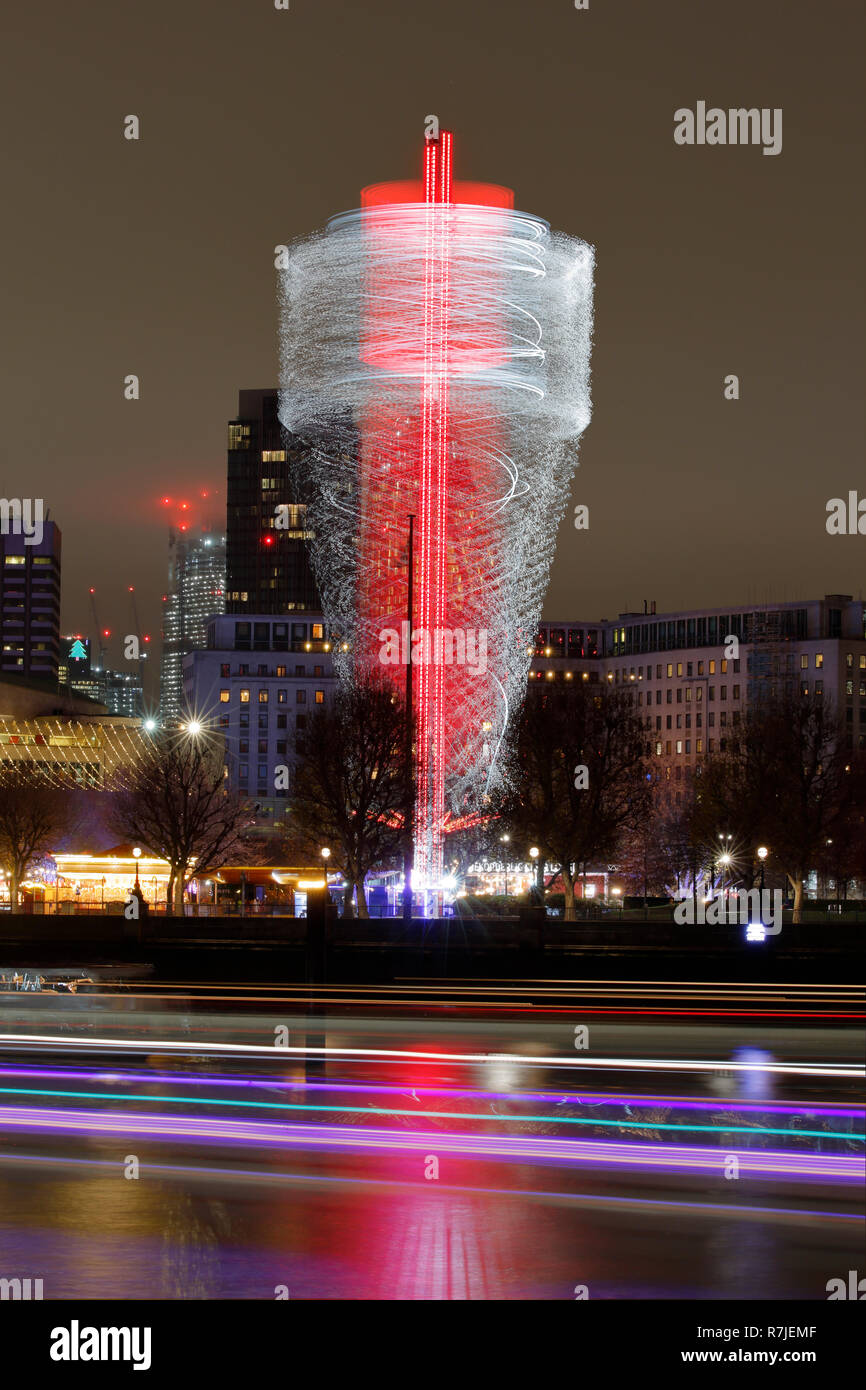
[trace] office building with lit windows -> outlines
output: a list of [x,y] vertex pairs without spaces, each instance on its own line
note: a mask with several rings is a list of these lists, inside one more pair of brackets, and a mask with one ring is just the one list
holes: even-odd
[[228,424],[228,447],[226,539],[226,612],[264,615],[317,610],[320,606],[309,558],[306,507],[292,483],[292,466],[301,452],[301,444],[290,437],[278,419],[278,390],[274,388],[267,390],[240,390],[237,417]]
[[[815,694],[831,701],[844,726],[846,747],[853,752],[866,753],[866,604],[847,595],[829,595],[819,599],[781,604],[672,612],[621,613],[616,620],[543,622],[538,629],[530,677],[531,682],[581,679],[631,689],[646,730],[647,751],[655,763],[657,780],[667,785],[670,801],[679,804],[688,781],[700,775],[705,758],[725,749],[728,731],[738,726],[749,706],[765,692]],[[735,650],[728,638],[736,637],[738,655],[725,655]]]
[[143,713],[143,684],[140,672],[123,672],[100,668],[93,669],[89,639],[71,635],[62,637],[58,681],[60,687],[67,687],[71,692],[84,695],[104,706],[109,713],[129,718],[140,717]]
[[[207,648],[189,653],[184,661],[184,698],[187,709],[224,740],[229,784],[256,804],[256,825],[281,830],[291,788],[297,735],[304,730],[311,715],[329,700],[333,687],[332,644],[320,612],[297,612],[280,617],[253,614],[216,617],[207,626]],[[277,768],[288,768],[287,786],[277,788]]]
[[164,603],[162,636],[163,640],[160,698],[160,718],[164,723],[181,720],[186,712],[183,703],[184,659],[188,653],[206,644],[209,620],[225,610],[225,571],[226,557],[225,536],[202,529],[196,534],[172,528],[169,539],[169,581]]
[[28,678],[57,682],[60,647],[61,531],[55,522],[44,521],[41,541],[29,545],[22,534],[0,533],[0,620],[2,624],[0,671]]

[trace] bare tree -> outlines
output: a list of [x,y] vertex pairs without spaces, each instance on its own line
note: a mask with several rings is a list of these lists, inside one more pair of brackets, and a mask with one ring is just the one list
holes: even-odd
[[643,897],[675,895],[679,889],[694,873],[696,851],[691,839],[691,805],[670,807],[656,785],[643,814],[625,828],[617,858],[618,869],[628,883],[632,893]]
[[169,862],[168,900],[175,915],[183,915],[183,892],[193,876],[201,877],[222,867],[241,846],[243,831],[252,821],[252,809],[247,799],[227,789],[221,748],[205,736],[167,734],[155,739],[149,751],[134,768],[122,770],[123,784],[114,791],[111,823],[119,834]]
[[403,812],[408,802],[412,763],[408,758],[404,703],[393,687],[376,677],[359,677],[349,686],[340,688],[331,706],[319,709],[298,739],[299,766],[293,789],[292,815],[317,861],[322,847],[331,849],[331,866],[343,874],[346,884],[343,913],[351,915],[353,894],[357,892],[358,916],[368,917],[364,885],[368,872],[398,861],[404,847]]
[[10,890],[10,909],[13,913],[18,907],[20,886],[28,871],[52,848],[56,848],[54,842],[69,821],[69,804],[67,798],[37,775],[24,773],[17,781],[0,787],[0,862],[8,875]]
[[709,836],[712,827],[724,823],[749,850],[750,864],[756,845],[766,842],[789,879],[793,894],[795,923],[801,919],[804,878],[818,866],[835,829],[846,823],[852,813],[858,783],[844,746],[844,730],[825,696],[771,693],[756,703],[727,741],[725,751],[707,762],[700,790],[697,821]]
[[506,774],[509,789],[496,805],[504,827],[540,849],[539,861],[560,867],[565,891],[565,919],[575,918],[574,886],[578,876],[592,862],[613,855],[625,829],[636,824],[646,809],[649,794],[646,773],[644,735],[634,707],[632,692],[564,683],[529,689]]

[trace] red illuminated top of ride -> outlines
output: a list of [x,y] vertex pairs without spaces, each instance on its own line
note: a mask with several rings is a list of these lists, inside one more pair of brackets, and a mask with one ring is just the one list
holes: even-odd
[[451,157],[452,133],[442,129],[438,138],[425,140],[424,165],[424,176],[418,179],[385,182],[366,186],[361,193],[361,207],[365,209],[385,205],[437,202],[514,209],[514,191],[504,186],[473,181],[453,180],[451,176]]

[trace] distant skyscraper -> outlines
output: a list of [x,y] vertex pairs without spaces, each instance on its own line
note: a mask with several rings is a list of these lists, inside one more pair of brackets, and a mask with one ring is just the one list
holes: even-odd
[[129,673],[91,667],[89,639],[70,635],[62,639],[59,673],[59,685],[68,687],[71,692],[85,696],[105,706],[110,713],[130,718],[140,717],[143,713],[143,690],[141,674],[137,671]]
[[110,713],[126,717],[140,717],[143,713],[143,691],[141,675],[137,672],[123,672],[112,670],[107,670],[101,673],[100,682],[102,692],[99,696],[100,702],[106,705]]
[[225,611],[225,573],[226,551],[224,536],[207,532],[192,535],[179,529],[171,529],[169,543],[169,584],[164,606],[162,671],[160,705],[160,715],[163,720],[179,718],[183,712],[183,660],[189,652],[206,645],[208,619]]
[[317,611],[320,606],[309,558],[306,508],[292,487],[291,465],[301,446],[288,435],[278,419],[278,390],[240,390],[238,416],[228,425],[228,470],[226,559],[226,612],[280,615],[297,611]]
[[0,670],[27,678],[57,681],[60,644],[61,531],[55,522],[44,521],[42,539],[36,544],[26,544],[23,534],[0,534],[0,613],[2,617],[2,652],[0,656]]

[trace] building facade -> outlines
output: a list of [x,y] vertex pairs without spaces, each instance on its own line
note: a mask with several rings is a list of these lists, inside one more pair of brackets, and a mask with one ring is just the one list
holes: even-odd
[[226,612],[272,615],[319,610],[319,602],[306,544],[311,537],[306,521],[306,507],[297,494],[292,479],[292,468],[301,453],[301,446],[288,435],[278,418],[278,390],[274,389],[239,391],[238,416],[228,424],[228,447],[226,545]]
[[866,603],[846,595],[828,595],[824,598],[783,604],[621,615],[614,621],[544,621],[538,629],[529,681],[534,682],[581,679],[631,688],[646,731],[647,749],[656,766],[657,781],[667,784],[668,800],[678,805],[689,781],[700,773],[705,757],[724,750],[729,730],[738,726],[747,708],[765,692],[817,694],[831,702],[844,724],[847,750],[866,753]]
[[0,653],[0,671],[43,680],[57,680],[60,652],[61,532],[55,522],[45,521],[42,526],[42,536],[38,543],[28,544],[22,534],[0,533],[0,620],[2,624],[2,649]]
[[[184,662],[184,699],[187,708],[207,727],[223,736],[230,786],[257,804],[256,824],[277,829],[283,826],[294,766],[296,740],[317,708],[328,702],[335,680],[332,664],[332,644],[320,612],[297,612],[277,617],[269,614],[216,616],[207,627],[207,648],[189,653]],[[281,768],[288,769],[288,777],[276,775]]]
[[94,669],[91,664],[90,645],[89,639],[75,636],[63,636],[61,643],[58,683],[62,687],[67,687],[72,693],[84,695],[104,706],[110,713],[129,718],[137,718],[143,714],[143,682],[140,673],[127,673],[106,669]]

